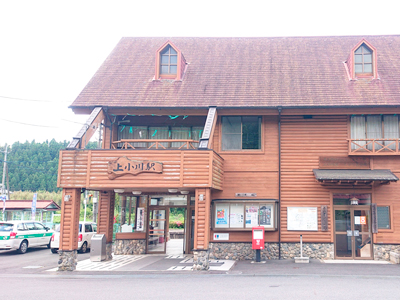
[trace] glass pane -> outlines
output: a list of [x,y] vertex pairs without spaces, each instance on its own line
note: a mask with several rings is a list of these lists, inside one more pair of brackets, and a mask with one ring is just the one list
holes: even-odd
[[230,213],[229,217],[230,221],[230,228],[244,228],[244,204],[235,203],[230,205]]
[[336,205],[350,205],[350,199],[354,197],[356,197],[358,200],[358,205],[370,205],[371,203],[371,194],[359,194],[355,193],[353,194],[334,194],[333,197],[333,204]]
[[335,231],[340,231],[345,232],[343,231],[351,230],[351,224],[350,215],[350,211],[348,210],[335,210]]
[[360,234],[359,236],[355,236],[355,250],[356,248],[355,255],[357,257],[364,257],[366,258],[371,257],[371,235],[369,234]]
[[372,52],[368,47],[364,46],[362,46],[363,52],[364,53],[371,53]]
[[361,73],[364,71],[362,69],[362,65],[360,64],[355,64],[355,72],[357,73]]
[[168,46],[166,47],[160,52],[162,55],[165,54],[169,54],[169,49],[172,47]]
[[372,64],[364,64],[364,73],[372,73]]
[[177,53],[171,46],[170,48],[170,53],[173,54],[177,54]]
[[368,210],[354,210],[354,230],[359,232],[360,233],[366,233],[370,232],[370,211]]
[[372,61],[372,55],[371,54],[367,54],[365,55],[364,56],[364,63],[371,63]]
[[390,221],[389,206],[378,206],[377,209],[377,214],[378,228],[381,229],[390,229]]
[[215,207],[215,228],[229,228],[229,218],[228,220],[229,212],[229,204],[224,204],[220,203],[222,204],[216,204]]
[[187,204],[187,196],[185,195],[155,195],[153,196],[152,196],[150,201],[150,205],[155,206],[186,206]]
[[259,216],[259,220],[260,226],[271,228],[273,227],[273,206],[271,205],[261,205],[260,208]]
[[258,226],[258,218],[259,206],[257,205],[246,205],[246,228],[251,228],[255,226]]
[[171,64],[170,69],[170,74],[176,74],[177,72],[177,66],[172,66]]
[[260,119],[257,117],[243,117],[242,120],[242,149],[260,149]]
[[176,55],[172,55],[171,57],[170,55],[170,64],[177,64],[177,56]]
[[222,150],[241,150],[241,134],[223,134],[222,137]]
[[355,55],[355,62],[358,63],[362,63],[362,55]]
[[222,117],[222,133],[241,133],[241,117]]
[[165,55],[162,55],[161,58],[161,64],[169,64],[169,56]]
[[166,244],[165,235],[166,214],[166,210],[150,210],[149,219],[149,228],[148,245],[148,249],[147,247],[148,252],[165,252],[165,242]]
[[361,54],[362,52],[362,47],[360,47],[354,52],[357,54]]
[[161,66],[161,74],[168,74],[168,70],[169,70],[168,66]]
[[348,234],[349,230],[351,233],[351,219],[350,221],[351,214],[349,210],[335,210],[335,231],[336,229],[335,238],[336,241],[335,246],[336,257],[352,257],[352,236]]

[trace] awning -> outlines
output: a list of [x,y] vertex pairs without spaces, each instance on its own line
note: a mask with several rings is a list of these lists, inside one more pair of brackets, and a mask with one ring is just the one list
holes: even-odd
[[316,178],[319,182],[323,184],[346,185],[361,185],[382,184],[386,184],[392,182],[398,181],[400,179],[395,175],[388,169],[370,170],[359,170],[337,169],[314,169],[313,171]]

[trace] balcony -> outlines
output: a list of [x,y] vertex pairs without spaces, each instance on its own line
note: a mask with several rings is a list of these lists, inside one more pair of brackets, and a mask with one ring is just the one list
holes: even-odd
[[[112,144],[123,144],[123,149],[82,150],[78,149],[64,150],[60,152],[58,183],[58,187],[64,188],[109,189],[119,188],[132,189],[139,189],[192,188],[207,187],[222,190],[223,180],[223,159],[211,149],[204,150],[186,149],[164,149],[163,143],[167,143],[163,140],[151,140],[150,149],[137,149],[134,145],[132,140],[128,141],[121,140]],[[184,147],[192,147],[191,141],[180,141]]]
[[158,140],[152,139],[120,139],[122,140],[112,142],[111,147],[113,149],[162,149],[175,149],[179,150],[184,149],[197,149],[198,147],[199,141],[194,140],[190,139],[191,140],[179,139],[156,139]]
[[400,139],[349,139],[349,155],[365,155],[374,156],[378,155],[382,156],[395,155],[400,155],[399,148],[399,143]]

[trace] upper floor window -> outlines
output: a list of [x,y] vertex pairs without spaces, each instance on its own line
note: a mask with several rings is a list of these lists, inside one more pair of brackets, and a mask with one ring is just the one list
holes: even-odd
[[257,149],[261,149],[261,117],[257,116],[231,116],[227,117],[222,117],[222,150],[242,150]]
[[356,149],[360,147],[365,147],[370,150],[374,147],[376,150],[380,149],[384,146],[392,150],[396,149],[396,142],[395,140],[400,138],[399,131],[399,120],[398,115],[369,115],[365,116],[351,116],[351,139],[357,142],[352,144],[352,149]]
[[372,59],[372,50],[368,48],[365,44],[362,44],[354,53],[354,60],[355,74],[372,74],[373,70]]
[[177,51],[169,45],[163,49],[160,53],[160,74],[167,74],[176,75],[177,73]]

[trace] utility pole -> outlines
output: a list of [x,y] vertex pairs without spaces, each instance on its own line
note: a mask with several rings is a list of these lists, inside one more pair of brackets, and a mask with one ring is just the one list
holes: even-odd
[[6,176],[7,162],[7,148],[8,148],[7,144],[5,144],[4,157],[3,170],[2,183],[2,187],[1,194],[4,195],[5,193],[5,180]]

